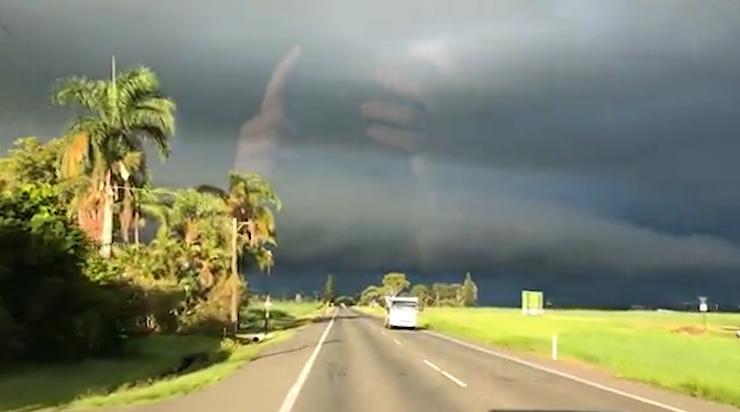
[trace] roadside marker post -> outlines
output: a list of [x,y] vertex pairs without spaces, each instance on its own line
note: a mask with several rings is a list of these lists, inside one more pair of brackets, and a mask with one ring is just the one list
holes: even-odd
[[707,327],[707,316],[708,308],[707,299],[709,299],[705,296],[700,296],[698,297],[699,301],[699,311],[701,312],[702,316],[703,329],[706,331]]
[[267,333],[268,331],[269,322],[270,316],[270,309],[272,305],[270,298],[270,295],[268,294],[264,303],[265,312],[264,325],[264,332]]
[[558,361],[558,337],[557,333],[552,335],[551,354],[552,360]]

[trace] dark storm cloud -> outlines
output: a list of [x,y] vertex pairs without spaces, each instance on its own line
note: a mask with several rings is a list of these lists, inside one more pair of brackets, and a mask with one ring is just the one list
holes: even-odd
[[423,115],[420,111],[409,105],[404,105],[392,102],[386,102],[375,100],[371,100],[361,104],[361,111],[365,118],[392,124],[414,128],[420,128],[423,124]]
[[6,35],[11,38],[15,37],[14,36],[12,32],[8,26],[1,20],[0,21],[0,31],[1,29],[4,33]]
[[[516,195],[516,186],[525,184],[521,176],[513,178],[505,173],[440,161],[432,161],[418,174],[412,173],[409,163],[402,157],[387,158],[380,152],[359,157],[350,153],[330,152],[331,158],[339,164],[329,168],[329,184],[319,196],[311,194],[318,185],[327,183],[327,176],[315,172],[316,167],[302,168],[304,178],[289,185],[277,176],[286,194],[286,205],[300,201],[300,207],[285,208],[283,223],[296,230],[295,236],[287,236],[281,243],[291,254],[286,259],[315,264],[329,260],[339,267],[372,268],[380,264],[390,267],[413,267],[424,270],[460,271],[461,261],[466,267],[485,268],[525,268],[535,264],[550,271],[575,274],[598,268],[611,272],[633,275],[670,271],[685,272],[706,269],[723,270],[740,267],[740,253],[733,243],[705,235],[671,235],[616,219],[605,218],[573,206]],[[284,173],[290,174],[291,161],[300,158],[318,163],[327,152],[314,150],[295,153],[286,150],[277,161],[285,166]],[[376,163],[384,163],[385,172],[371,179],[368,173]],[[424,190],[418,176],[434,185],[431,190]],[[362,186],[355,184],[363,175],[365,179]],[[542,184],[557,183],[557,179],[549,179]],[[325,225],[329,217],[337,224]],[[480,181],[469,181],[474,174]]]
[[[194,184],[221,179],[240,151],[261,153],[260,158],[237,166],[267,173],[285,200],[278,265],[323,267],[334,265],[368,271],[396,267],[438,270],[525,268],[547,273],[606,272],[613,274],[691,273],[711,268],[717,281],[731,277],[740,266],[740,165],[740,49],[740,3],[724,1],[499,1],[495,2],[455,1],[370,2],[360,5],[339,1],[280,3],[229,2],[210,8],[193,1],[131,1],[111,3],[88,0],[26,2],[18,0],[0,4],[2,23],[13,22],[11,38],[0,31],[1,61],[0,70],[0,131],[4,139],[26,134],[58,135],[69,114],[48,107],[48,92],[54,78],[71,74],[106,75],[111,53],[123,62],[149,64],[160,74],[165,90],[179,103],[178,132],[171,161],[154,172],[166,183]],[[197,161],[210,167],[188,167]]]

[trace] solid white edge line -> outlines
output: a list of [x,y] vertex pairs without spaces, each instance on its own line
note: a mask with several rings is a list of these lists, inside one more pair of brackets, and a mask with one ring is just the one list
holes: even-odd
[[423,359],[424,363],[447,378],[452,381],[459,386],[463,387],[463,388],[467,387],[467,384],[460,380],[455,377],[449,373],[443,370],[433,363],[426,359]]
[[688,412],[688,411],[646,398],[604,385],[594,382],[563,372],[543,366],[505,354],[478,346],[461,340],[437,333],[429,331],[423,331],[425,334],[455,343],[459,345],[507,360],[516,363],[538,370],[549,373],[599,389],[657,407],[674,412]]
[[287,394],[278,412],[290,412],[292,409],[318,355],[321,348],[332,326],[333,326],[336,315],[336,310],[334,312],[329,323],[325,329],[312,354],[304,366],[296,381]]

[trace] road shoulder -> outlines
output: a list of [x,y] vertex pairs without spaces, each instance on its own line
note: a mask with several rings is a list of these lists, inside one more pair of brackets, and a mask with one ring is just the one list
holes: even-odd
[[321,336],[328,318],[321,317],[306,325],[295,330],[290,338],[270,346],[259,355],[228,377],[201,390],[155,403],[105,408],[95,408],[94,412],[179,412],[184,410],[197,411],[242,412],[246,409],[263,411],[278,410],[284,399]]

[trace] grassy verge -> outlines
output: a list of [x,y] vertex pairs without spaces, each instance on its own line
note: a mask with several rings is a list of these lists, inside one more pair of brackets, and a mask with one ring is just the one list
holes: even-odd
[[114,359],[92,359],[65,365],[17,365],[0,372],[0,410],[17,412],[48,408],[83,409],[98,406],[108,406],[148,402],[190,392],[222,379],[237,370],[241,365],[257,356],[266,346],[286,339],[293,333],[289,329],[302,325],[321,312],[315,304],[300,304],[279,302],[273,307],[278,316],[271,325],[270,339],[257,344],[241,345],[231,340],[208,336],[161,335],[131,339],[124,355]]
[[[324,313],[326,309],[322,304],[314,302],[307,302],[297,303],[290,301],[274,301],[270,311],[270,318],[268,327],[270,331],[283,330],[297,327],[311,321],[311,319]],[[262,303],[256,303],[242,311],[242,330],[246,332],[260,332],[264,331],[264,325],[265,311]]]
[[705,331],[700,315],[684,313],[580,311],[576,310],[549,311],[541,316],[524,316],[517,310],[485,308],[430,308],[421,313],[421,322],[435,330],[481,342],[545,355],[549,353],[551,336],[558,333],[560,356],[564,358],[602,366],[620,377],[646,382],[695,396],[740,406],[740,343],[725,326],[740,326],[740,314],[709,314]]
[[227,353],[224,359],[201,369],[188,373],[150,382],[144,382],[130,386],[124,386],[110,393],[96,394],[88,394],[72,402],[68,406],[73,409],[82,409],[92,407],[130,404],[147,402],[188,393],[216,382],[233,373],[244,363],[256,357],[266,345],[285,340],[290,335],[291,331],[279,331],[270,340],[257,344],[243,345],[228,341],[222,341],[220,351]]

